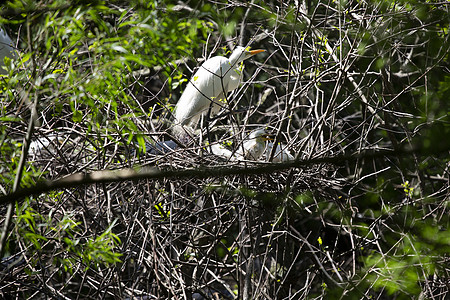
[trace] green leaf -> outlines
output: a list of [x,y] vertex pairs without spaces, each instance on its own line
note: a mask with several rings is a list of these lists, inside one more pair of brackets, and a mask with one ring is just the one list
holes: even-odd
[[75,110],[73,113],[72,120],[77,123],[81,122],[83,117],[82,113],[80,112],[82,111]]

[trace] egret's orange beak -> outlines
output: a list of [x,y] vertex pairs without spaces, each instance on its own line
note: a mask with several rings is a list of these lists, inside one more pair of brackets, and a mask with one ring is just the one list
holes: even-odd
[[249,51],[251,55],[253,55],[266,51],[262,49],[257,49],[259,50],[251,50]]
[[269,141],[274,140],[273,135],[269,134],[266,134],[263,136],[264,140]]

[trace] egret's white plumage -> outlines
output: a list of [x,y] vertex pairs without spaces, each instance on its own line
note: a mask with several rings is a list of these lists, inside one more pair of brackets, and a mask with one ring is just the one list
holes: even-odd
[[[271,152],[274,146],[273,142],[265,143],[272,138],[270,138],[264,129],[258,129],[251,132],[241,146],[240,144],[234,153],[221,144],[217,144],[211,145],[211,152],[216,155],[235,161],[244,160],[252,160],[256,161],[261,159],[264,153],[267,161],[269,161]],[[295,158],[289,151],[287,145],[280,143],[278,143],[275,150],[274,156],[271,162],[277,163],[278,162],[286,162],[295,160]]]
[[[276,147],[274,155],[272,162],[286,162],[295,160],[294,156],[289,152],[287,145],[279,143]],[[266,153],[266,157],[267,161],[269,161],[272,149],[275,143],[269,142],[267,146]]]
[[236,151],[236,158],[239,160],[259,160],[264,151],[266,147],[266,142],[269,138],[265,130],[263,129],[258,129],[251,132],[248,137],[248,140],[245,141],[242,146],[239,146]]
[[15,56],[14,48],[13,47],[13,43],[11,39],[3,28],[0,27],[0,74],[6,74],[6,72],[3,68],[4,64],[4,59],[5,57],[14,58]]
[[251,50],[238,46],[233,52],[229,58],[218,56],[212,57],[204,62],[191,79],[176,106],[174,114],[175,117],[174,132],[179,133],[183,132],[182,125],[187,125],[193,128],[196,126],[201,115],[207,113],[211,104],[211,113],[214,114],[218,112],[223,104],[227,94],[238,87],[242,79],[242,69],[240,66],[244,60],[265,50]]
[[224,145],[220,144],[213,144],[209,147],[206,148],[209,149],[210,149],[212,153],[218,156],[222,157],[226,159],[233,159],[233,152],[227,149]]

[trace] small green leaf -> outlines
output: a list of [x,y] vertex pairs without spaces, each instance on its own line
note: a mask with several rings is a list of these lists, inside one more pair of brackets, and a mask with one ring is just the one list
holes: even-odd
[[80,111],[76,110],[73,113],[72,120],[77,123],[81,122],[82,120],[82,113]]

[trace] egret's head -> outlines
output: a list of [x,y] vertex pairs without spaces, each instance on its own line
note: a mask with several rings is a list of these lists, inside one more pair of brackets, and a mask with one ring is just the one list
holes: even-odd
[[250,47],[245,48],[241,46],[237,46],[229,58],[231,62],[235,64],[244,61],[244,60],[249,58],[254,55],[266,51],[261,49],[257,50],[250,50]]
[[249,139],[256,139],[256,141],[260,142],[264,142],[272,139],[270,134],[269,134],[264,130],[266,129],[255,129],[257,130],[253,130],[249,135]]

